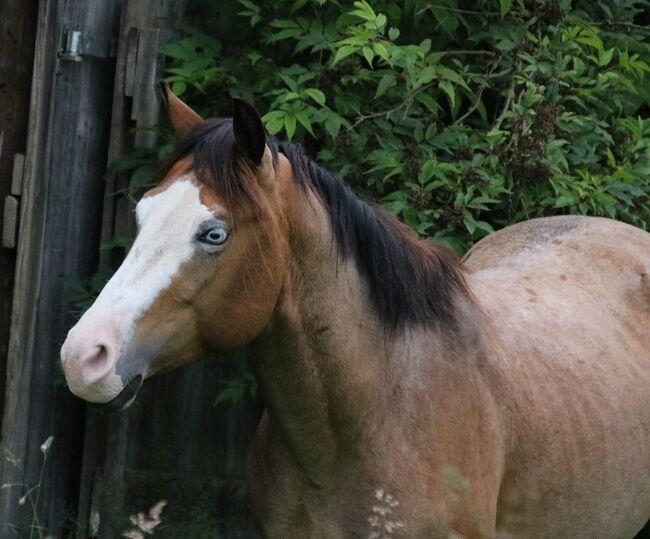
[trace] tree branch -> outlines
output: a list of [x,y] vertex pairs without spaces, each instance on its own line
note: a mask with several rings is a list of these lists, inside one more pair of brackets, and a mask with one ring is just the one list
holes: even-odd
[[[481,101],[486,86],[481,86],[477,94],[474,102],[470,108],[460,117],[452,125],[457,125],[461,123],[470,116],[478,107]],[[497,60],[493,64],[490,70],[486,76],[486,78],[491,78],[495,76],[494,72],[503,58],[503,54],[501,54]],[[506,74],[513,69],[510,68],[501,72],[496,75]]]
[[516,75],[519,70],[521,66],[521,60],[517,58],[514,68],[513,67],[514,74],[513,76],[507,92],[507,97],[505,102],[502,111],[495,121],[493,128],[495,129],[499,129],[509,108],[514,98],[516,82]]
[[419,16],[426,11],[437,9],[447,11],[463,14],[481,16],[501,16],[500,12],[486,11],[481,12],[481,11],[470,10],[440,5],[432,4],[428,4],[421,9],[418,13]]
[[448,50],[450,51],[445,51],[446,55],[477,55],[497,57],[497,53],[493,51],[485,50]]
[[360,115],[350,129],[353,129],[361,123],[369,119],[380,117],[387,117],[391,114],[398,111],[408,105],[416,95],[428,89],[439,81],[433,81],[406,94],[402,102],[398,105],[388,110],[375,112],[364,115]]

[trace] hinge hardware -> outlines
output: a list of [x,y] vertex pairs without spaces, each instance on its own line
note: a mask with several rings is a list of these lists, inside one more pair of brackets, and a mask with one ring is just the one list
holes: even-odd
[[85,57],[105,59],[116,57],[116,43],[114,39],[110,39],[98,37],[79,30],[73,30],[65,27],[62,32],[60,49],[58,55],[63,60],[78,62],[82,61]]

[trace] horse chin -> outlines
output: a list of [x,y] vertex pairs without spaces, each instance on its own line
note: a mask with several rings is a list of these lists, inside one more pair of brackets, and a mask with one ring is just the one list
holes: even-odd
[[143,380],[143,375],[135,375],[126,385],[119,394],[109,401],[105,403],[90,403],[88,404],[91,408],[105,412],[115,412],[125,410],[133,403],[142,384]]

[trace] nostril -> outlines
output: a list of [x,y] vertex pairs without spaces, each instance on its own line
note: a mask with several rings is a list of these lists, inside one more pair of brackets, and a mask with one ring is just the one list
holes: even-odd
[[85,357],[82,361],[81,365],[83,376],[87,384],[90,384],[104,377],[109,372],[112,367],[113,363],[110,350],[107,346],[101,344],[96,346],[92,353]]
[[108,356],[108,351],[105,345],[102,345],[97,346],[95,355],[90,359],[90,365],[99,367],[104,364],[107,360]]

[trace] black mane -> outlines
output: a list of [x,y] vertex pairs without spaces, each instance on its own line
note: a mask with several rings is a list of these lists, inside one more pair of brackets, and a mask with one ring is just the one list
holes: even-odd
[[[338,176],[315,163],[298,144],[280,142],[269,136],[266,141],[276,161],[278,153],[284,154],[292,165],[294,178],[304,188],[315,192],[327,210],[340,256],[353,259],[368,284],[372,302],[380,319],[390,330],[399,330],[410,324],[417,325],[434,324],[448,326],[457,322],[457,299],[459,294],[468,296],[461,265],[455,254],[448,248],[421,240],[409,229],[385,211],[360,199]],[[195,173],[221,195],[231,207],[243,204],[258,206],[257,191],[250,177],[250,170],[238,154],[232,130],[232,121],[228,119],[213,119],[200,124],[181,140],[167,162],[169,167],[184,157],[192,154]]]

